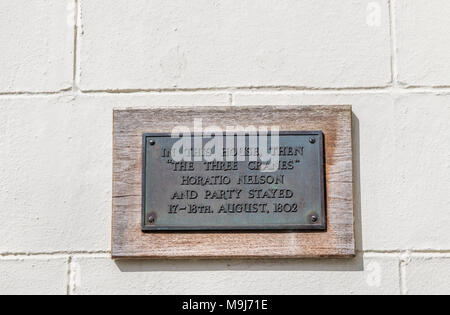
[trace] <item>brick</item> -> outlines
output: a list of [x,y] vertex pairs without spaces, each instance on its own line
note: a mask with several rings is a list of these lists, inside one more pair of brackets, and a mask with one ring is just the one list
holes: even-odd
[[439,250],[450,250],[450,218],[449,214],[450,206],[449,192],[450,180],[450,133],[449,125],[450,113],[450,95],[442,96],[409,95],[401,98],[396,103],[395,129],[396,135],[395,151],[394,155],[398,169],[396,173],[396,187],[392,187],[396,197],[392,205],[397,213],[393,213],[389,216],[399,224],[397,231],[385,231],[386,239],[390,233],[391,238],[401,240],[401,247],[410,249]]
[[371,294],[399,294],[398,258],[379,258],[369,257],[350,260],[283,260],[274,262],[266,261],[125,261],[114,261],[108,258],[75,258],[74,263],[77,281],[73,294],[201,294],[205,295],[218,294]]
[[74,0],[16,0],[14,1],[0,1],[0,44],[2,48],[0,63],[0,93],[27,92],[52,92],[72,87],[73,63],[74,29],[73,25],[74,17]]
[[281,86],[300,86],[317,88],[332,87],[360,87],[385,86],[391,82],[391,71],[389,13],[387,0],[374,2],[369,0],[356,1],[350,0],[333,1],[259,0],[173,0],[169,5],[163,0],[135,0],[132,5],[126,0],[116,0],[112,6],[108,0],[81,0],[81,16],[82,26],[79,61],[80,85],[82,90],[190,89],[220,87]]
[[20,258],[6,259],[1,258],[0,261],[0,295],[62,295],[67,293],[67,259],[61,258],[32,258],[18,259]]
[[62,251],[104,251],[110,249],[112,186],[112,109],[130,106],[135,107],[181,105],[228,105],[228,95],[224,94],[163,94],[137,96],[104,96],[80,97],[74,100],[70,97],[15,97],[0,99],[0,208],[0,222],[4,222],[0,231],[0,253],[36,253]]
[[2,222],[8,222],[0,231],[1,239],[0,252],[44,252],[82,250],[104,250],[108,248],[110,231],[111,163],[111,121],[111,117],[100,108],[81,106],[74,106],[70,98],[44,97],[40,98],[14,98],[0,101],[2,131],[0,137],[0,151],[2,163],[0,167],[0,217]]
[[406,285],[408,294],[417,295],[446,295],[450,294],[450,289],[449,285],[450,281],[450,257],[425,257],[423,258],[413,258],[408,264],[406,268]]
[[450,96],[438,96],[414,94],[410,95],[368,94],[333,94],[278,93],[239,93],[234,96],[234,102],[239,105],[267,104],[271,105],[306,104],[353,104],[354,118],[355,193],[358,247],[367,250],[398,250],[413,249],[422,250],[437,249],[448,250],[450,242],[449,218],[450,201],[446,198],[450,184],[450,148],[445,144],[450,142],[450,132],[448,128],[448,120],[450,116]]
[[397,29],[396,33],[398,49],[398,57],[399,79],[403,84],[415,86],[450,86],[450,54],[448,53],[450,48],[450,36],[448,36],[448,31],[450,27],[450,2],[445,0],[416,0],[412,1],[406,0],[397,0],[395,8]]

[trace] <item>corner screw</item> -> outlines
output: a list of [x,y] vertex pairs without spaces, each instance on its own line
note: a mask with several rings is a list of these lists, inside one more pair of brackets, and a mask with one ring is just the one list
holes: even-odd
[[150,215],[148,219],[150,224],[154,224],[155,220],[154,216],[152,215]]
[[310,143],[313,144],[316,142],[316,139],[311,137],[309,140]]
[[150,140],[149,143],[152,147],[154,145],[157,143],[153,140]]
[[314,216],[312,216],[311,219],[312,222],[315,223],[318,221],[318,217]]

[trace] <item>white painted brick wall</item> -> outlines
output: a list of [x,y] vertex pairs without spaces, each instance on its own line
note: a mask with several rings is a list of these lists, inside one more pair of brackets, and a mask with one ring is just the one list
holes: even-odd
[[341,261],[331,260],[323,261],[315,260],[293,261],[187,261],[123,261],[115,263],[109,258],[101,258],[81,257],[74,260],[72,266],[78,280],[76,286],[71,289],[73,294],[185,294],[190,291],[205,295],[218,294],[277,294],[395,294],[399,292],[398,258],[394,257],[369,257],[361,257],[348,261]]
[[38,293],[45,295],[62,295],[68,293],[67,281],[68,283],[68,259],[55,256],[49,257],[16,257],[2,258],[0,261],[0,291],[2,295],[7,295],[20,294],[29,295]]
[[[161,1],[157,0],[34,0],[0,1],[0,58],[0,294],[191,293],[195,294],[228,293],[308,293],[385,294],[450,293],[450,146],[449,3],[444,0],[340,0],[188,0]],[[196,261],[164,261],[114,262],[109,258],[111,217],[112,109],[130,107],[226,105],[239,106],[256,104],[353,104],[354,118],[356,235],[358,242],[358,257],[352,260]]]
[[420,294],[425,291],[429,294],[433,294],[438,295],[443,293],[448,295],[450,292],[449,286],[450,280],[450,257],[433,257],[425,255],[418,255],[409,261],[405,267],[406,271],[406,284],[409,294]]
[[115,0],[113,6],[109,0],[81,0],[81,36],[79,73],[81,90],[147,90],[183,88],[275,86],[334,87],[356,87],[385,86],[391,81],[390,60],[389,16],[387,0],[379,1],[380,15],[379,26],[369,26],[366,22],[367,1],[342,0],[338,1],[322,0],[309,1],[287,0],[225,0],[221,1],[201,0],[173,0],[168,3],[164,0]]
[[74,0],[16,0],[12,1],[2,0],[0,4],[0,38],[1,50],[0,67],[1,71],[0,78],[0,94],[15,92],[21,93],[30,92],[54,92],[72,87],[73,71],[74,23],[75,18],[74,13]]
[[395,22],[397,26],[395,35],[398,46],[398,75],[399,83],[409,86],[450,86],[450,56],[449,52],[450,42],[450,36],[448,35],[450,27],[450,2],[446,0],[396,0],[395,10],[396,16]]

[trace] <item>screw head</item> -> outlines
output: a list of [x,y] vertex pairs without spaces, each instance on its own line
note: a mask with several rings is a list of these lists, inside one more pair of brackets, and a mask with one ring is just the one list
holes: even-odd
[[318,222],[318,217],[314,216],[312,216],[311,219],[312,222],[314,223]]
[[148,219],[148,220],[150,224],[154,224],[155,223],[155,219],[153,215],[150,215]]
[[316,142],[316,139],[311,137],[309,140],[310,143],[313,144]]
[[150,140],[149,143],[151,146],[155,145],[156,144],[155,140]]

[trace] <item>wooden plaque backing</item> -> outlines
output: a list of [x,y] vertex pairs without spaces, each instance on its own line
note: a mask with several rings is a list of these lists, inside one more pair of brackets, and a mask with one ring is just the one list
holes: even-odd
[[[113,160],[113,203],[112,254],[113,258],[305,258],[330,257],[351,257],[355,255],[353,203],[352,134],[352,115],[351,106],[262,106],[240,107],[215,107],[131,109],[114,111]],[[141,231],[142,173],[142,135],[146,133],[170,133],[175,126],[188,126],[193,130],[194,119],[203,119],[203,128],[210,126],[218,126],[224,129],[228,126],[279,126],[281,131],[306,130],[322,130],[325,138],[325,162],[327,213],[327,232],[268,232],[264,231],[250,232],[185,232],[145,233]]]

